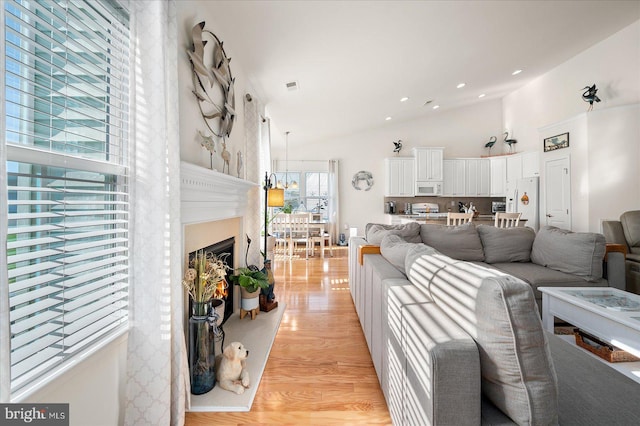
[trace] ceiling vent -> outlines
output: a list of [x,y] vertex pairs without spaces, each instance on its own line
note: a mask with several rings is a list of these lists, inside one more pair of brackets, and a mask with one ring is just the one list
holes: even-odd
[[299,86],[297,82],[295,81],[290,82],[286,83],[286,87],[288,91],[297,91],[299,88]]
[[433,100],[428,100],[424,102],[423,105],[424,106],[425,106],[433,102]]

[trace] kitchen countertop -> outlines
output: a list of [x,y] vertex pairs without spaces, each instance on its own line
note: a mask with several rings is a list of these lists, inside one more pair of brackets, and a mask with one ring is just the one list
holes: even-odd
[[[446,213],[438,213],[431,216],[412,214],[408,215],[404,214],[394,214],[390,216],[401,218],[400,219],[412,220],[417,222],[446,223],[447,220]],[[473,222],[486,222],[495,223],[495,215],[491,214],[480,214],[479,216],[473,218]],[[528,221],[527,219],[520,218],[520,223]]]

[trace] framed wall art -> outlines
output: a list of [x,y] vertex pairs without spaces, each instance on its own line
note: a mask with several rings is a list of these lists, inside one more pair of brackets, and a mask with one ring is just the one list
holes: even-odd
[[550,137],[544,139],[544,152],[553,151],[555,150],[569,147],[569,132]]

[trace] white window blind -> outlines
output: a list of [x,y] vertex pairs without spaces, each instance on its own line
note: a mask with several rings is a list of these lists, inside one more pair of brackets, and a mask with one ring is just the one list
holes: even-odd
[[128,182],[127,154],[129,53],[128,14],[116,1],[48,0],[4,1],[4,127],[7,158],[6,171],[7,246],[9,317],[11,337],[10,364],[12,393],[61,368],[75,357],[127,328],[128,313]]

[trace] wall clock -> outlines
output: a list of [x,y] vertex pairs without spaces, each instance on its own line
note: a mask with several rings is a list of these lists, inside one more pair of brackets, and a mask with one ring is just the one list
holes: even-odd
[[192,67],[193,93],[196,98],[202,116],[209,130],[217,137],[226,138],[230,135],[235,117],[234,79],[231,73],[230,60],[225,53],[222,42],[210,31],[204,29],[205,25],[204,20],[192,28],[192,39],[193,43],[191,49],[187,51]]

